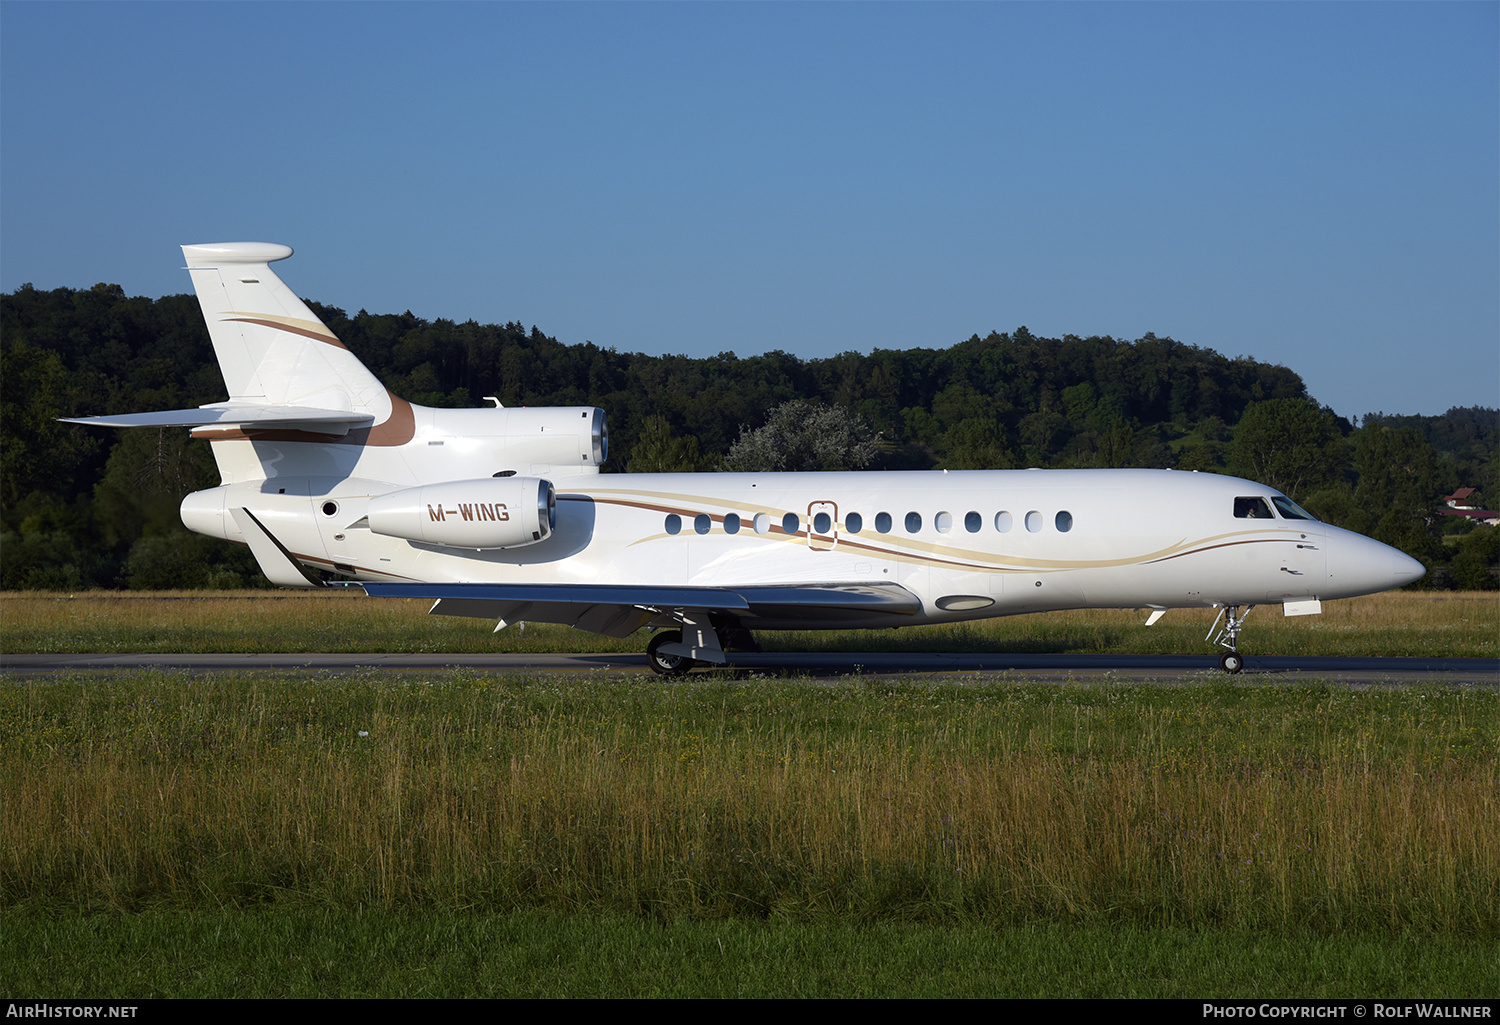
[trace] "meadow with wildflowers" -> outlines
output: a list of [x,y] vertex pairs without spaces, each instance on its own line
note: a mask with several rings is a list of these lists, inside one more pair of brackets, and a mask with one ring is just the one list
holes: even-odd
[[833,686],[797,679],[709,679],[669,683],[639,674],[608,677],[364,674],[141,674],[0,682],[0,930],[55,928],[58,920],[179,922],[231,913],[246,926],[334,914],[387,922],[518,916],[559,924],[583,917],[666,929],[760,922],[765,928],[885,930],[1081,930],[1075,935],[1237,935],[1275,946],[1337,942],[1436,943],[1460,952],[1457,991],[1493,967],[1500,919],[1500,694],[1491,688],[1278,686],[1207,683],[1035,685],[853,679]]
[[[625,675],[143,672],[0,679],[0,990],[43,995],[1128,995],[1494,996],[1500,985],[1500,689],[1438,685],[1386,688],[1212,680],[1046,685],[953,678],[816,680],[705,672],[677,682]],[[262,592],[215,597],[0,594],[0,649],[9,652],[638,650],[640,644],[536,625],[492,635],[486,622],[425,616],[425,603]],[[1494,656],[1500,643],[1500,607],[1490,595],[1398,593],[1329,604],[1322,618],[1252,620],[1252,651]],[[765,635],[767,648],[1144,652],[1200,650],[1210,616],[1178,611],[1147,631],[1138,612],[1090,611],[896,632]]]

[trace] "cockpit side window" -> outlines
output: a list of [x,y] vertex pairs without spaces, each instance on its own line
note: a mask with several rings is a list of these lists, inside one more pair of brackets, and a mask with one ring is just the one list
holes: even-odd
[[1283,496],[1273,496],[1272,501],[1283,517],[1289,519],[1302,519],[1316,521],[1316,518],[1307,512],[1290,499]]
[[1234,514],[1236,518],[1259,518],[1270,519],[1275,517],[1270,507],[1264,498],[1257,496],[1250,497],[1237,497],[1234,502]]

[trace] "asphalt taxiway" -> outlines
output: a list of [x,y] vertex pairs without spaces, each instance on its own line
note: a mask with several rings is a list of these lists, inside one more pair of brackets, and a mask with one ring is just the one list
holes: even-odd
[[[960,677],[1018,681],[1219,679],[1239,681],[1286,682],[1312,679],[1362,684],[1405,684],[1424,682],[1457,685],[1500,686],[1500,659],[1246,655],[1246,670],[1233,678],[1219,671],[1213,655],[1136,655],[903,652],[825,652],[732,654],[729,667],[700,667],[685,679],[710,679],[726,671],[765,675],[805,676],[824,680],[851,677]],[[433,673],[460,669],[482,673],[649,673],[644,654],[543,654],[539,653],[425,654],[398,653],[378,654],[54,654],[0,655],[0,674],[16,677],[52,676],[82,672],[128,672],[163,668],[191,673],[303,671],[337,673],[376,670]]]

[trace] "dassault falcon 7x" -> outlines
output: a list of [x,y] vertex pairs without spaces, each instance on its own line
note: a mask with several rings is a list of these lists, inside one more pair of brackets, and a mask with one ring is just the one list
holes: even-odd
[[650,626],[649,663],[668,676],[702,663],[726,664],[726,649],[754,649],[753,630],[895,627],[1100,606],[1149,610],[1148,626],[1173,607],[1216,607],[1221,611],[1209,635],[1227,672],[1243,668],[1237,642],[1245,616],[1254,605],[1280,605],[1289,617],[1321,612],[1321,601],[1384,591],[1420,578],[1422,564],[1374,540],[1318,521],[1277,490],[1250,481],[1212,474],[1156,470],[600,474],[608,443],[604,410],[586,407],[441,409],[416,406],[391,394],[272,271],[270,264],[293,255],[287,246],[245,242],[182,246],[230,398],[198,408],[73,420],[103,427],[186,427],[210,442],[223,484],[185,497],[181,518],[191,530],[249,546],[265,575],[279,586],[318,587],[334,580],[356,581],[370,595],[432,598],[434,614],[554,623],[620,637]]

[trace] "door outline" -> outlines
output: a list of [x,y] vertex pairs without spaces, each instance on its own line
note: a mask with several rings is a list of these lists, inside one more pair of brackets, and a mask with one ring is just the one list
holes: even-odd
[[[830,551],[836,546],[838,538],[838,509],[836,501],[812,501],[807,508],[808,524],[808,547],[815,551]],[[828,515],[830,519],[830,529],[826,532],[817,532],[814,526],[816,517],[819,513]]]

